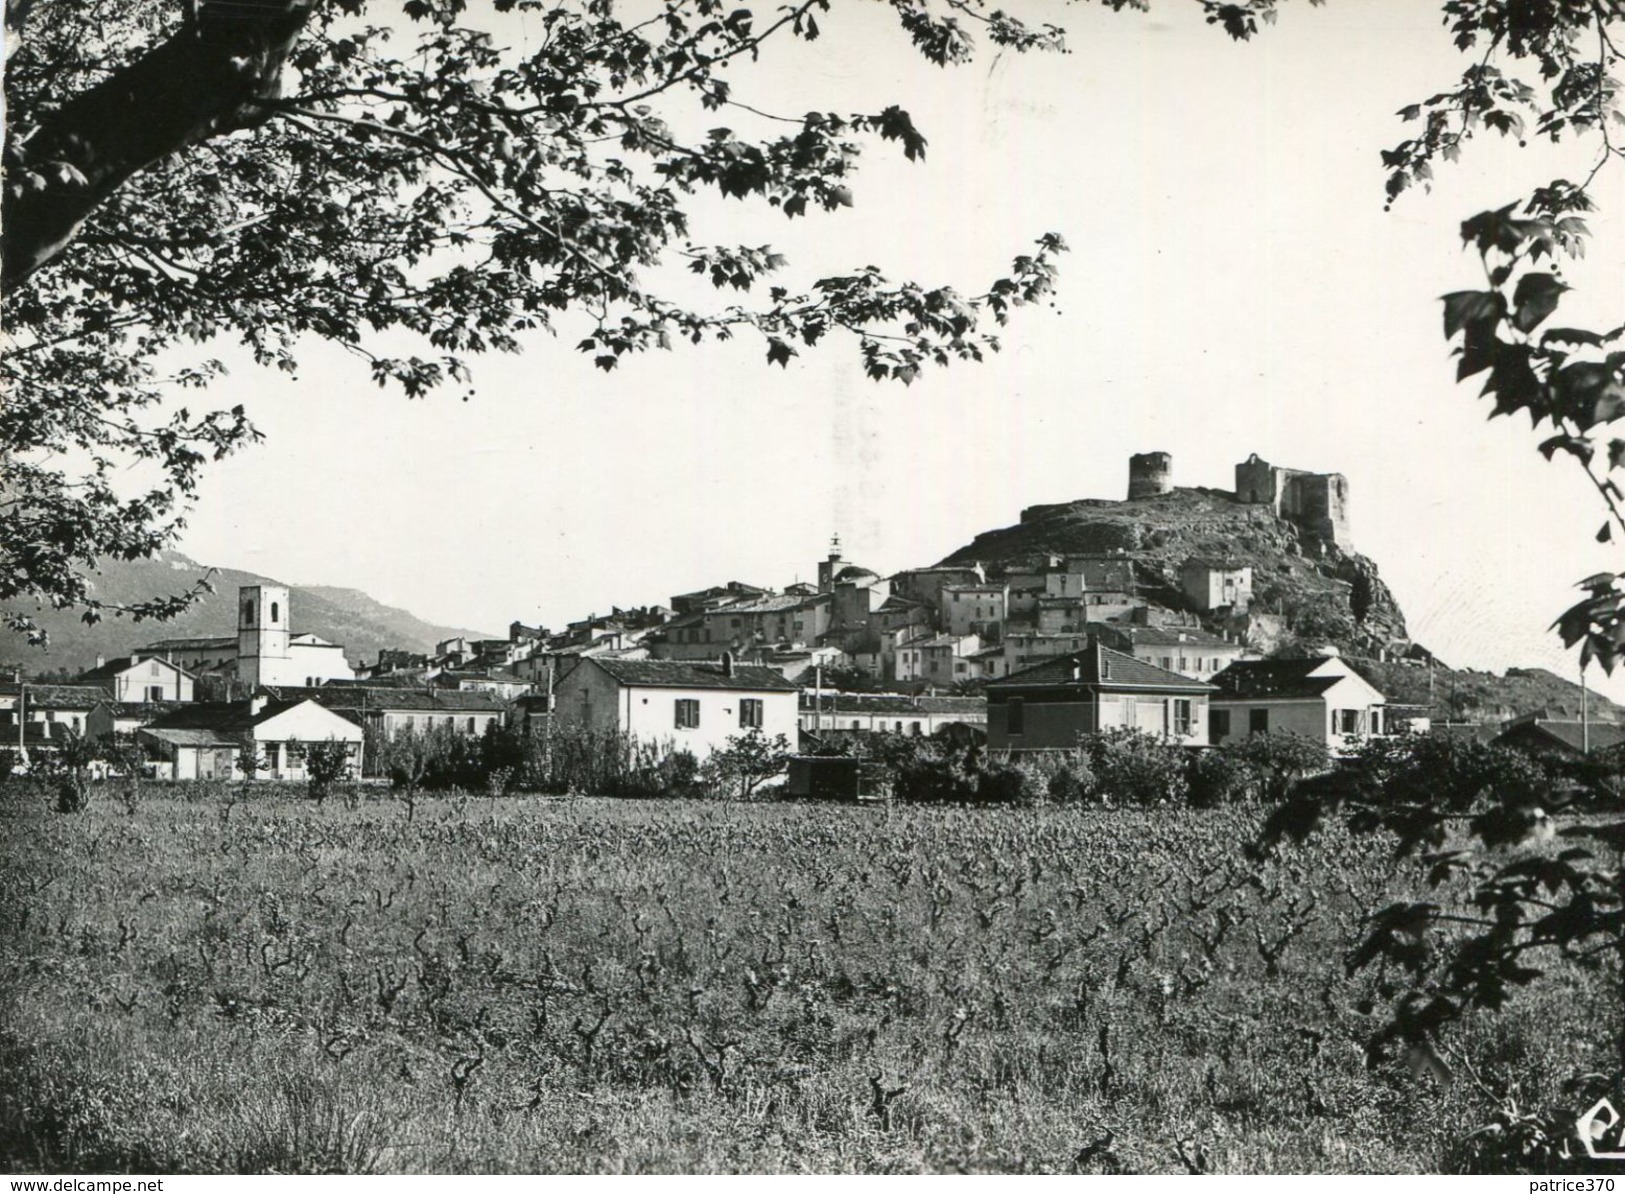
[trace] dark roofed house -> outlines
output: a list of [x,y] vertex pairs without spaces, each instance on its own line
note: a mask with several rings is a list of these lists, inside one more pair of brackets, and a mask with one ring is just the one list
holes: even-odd
[[1625,743],[1625,727],[1609,722],[1551,717],[1546,709],[1509,721],[1491,741],[1495,745],[1516,748],[1532,755],[1569,760],[1576,760],[1594,752],[1611,750]]
[[465,736],[483,736],[491,726],[505,724],[508,705],[489,692],[345,684],[310,687],[278,687],[263,690],[274,697],[309,699],[365,728],[371,729],[387,738],[403,731],[422,732],[446,730]]
[[298,782],[307,779],[305,766],[306,750],[311,744],[334,740],[345,744],[358,774],[362,765],[363,731],[359,725],[303,697],[274,699],[259,695],[248,700],[231,702],[201,702],[179,705],[138,730],[138,738],[152,745],[167,765],[160,778],[176,779],[242,779],[241,758],[250,748],[264,761],[258,777]]
[[984,732],[987,720],[987,701],[981,697],[936,696],[881,693],[866,694],[803,691],[800,698],[800,729],[823,738],[853,733],[891,733],[918,736],[934,735],[948,725],[970,726]]
[[1041,662],[986,685],[990,750],[1060,750],[1074,748],[1080,735],[1118,728],[1135,729],[1181,745],[1207,745],[1207,703],[1214,685],[1166,670],[1110,648],[1091,636],[1082,650]]
[[1239,658],[1243,651],[1242,645],[1193,627],[1144,626],[1119,623],[1107,623],[1090,629],[1095,630],[1106,645],[1133,655],[1142,660],[1196,679],[1210,680]]
[[[85,735],[91,712],[111,697],[110,691],[102,686],[23,683],[0,681],[0,745],[15,744],[20,717],[24,724],[39,723],[64,726],[66,732]],[[40,740],[43,745],[54,740],[48,731]]]
[[1258,732],[1290,732],[1324,742],[1333,754],[1344,754],[1361,739],[1386,733],[1385,697],[1345,662],[1335,655],[1296,659],[1246,660],[1235,662],[1212,679],[1218,690],[1212,701],[1210,738],[1215,745],[1238,741]]
[[728,655],[717,663],[587,657],[556,683],[554,715],[557,725],[625,734],[644,742],[686,750],[702,758],[725,744],[730,736],[758,731],[770,738],[780,734],[794,742],[797,726],[797,687],[772,667],[736,665]]

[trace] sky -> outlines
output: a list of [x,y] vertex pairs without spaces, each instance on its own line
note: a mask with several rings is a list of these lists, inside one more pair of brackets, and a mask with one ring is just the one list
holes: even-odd
[[[1474,386],[1456,386],[1437,297],[1483,283],[1456,232],[1463,218],[1589,168],[1590,146],[1517,146],[1482,137],[1424,193],[1406,193],[1386,212],[1379,152],[1410,133],[1395,111],[1449,86],[1464,67],[1432,5],[1406,0],[1292,4],[1252,43],[1234,44],[1189,5],[1162,0],[1149,16],[1046,2],[1011,8],[1069,28],[1069,55],[982,54],[968,67],[937,69],[915,55],[880,4],[840,0],[815,44],[786,42],[735,81],[735,96],[766,111],[872,111],[900,102],[930,142],[925,163],[907,163],[895,143],[874,146],[855,185],[853,209],[791,222],[767,208],[708,197],[693,209],[697,243],[772,243],[789,257],[785,286],[874,263],[891,276],[976,292],[1048,230],[1069,241],[1054,305],[1018,311],[988,362],[927,372],[911,387],[865,380],[854,342],[829,341],[778,369],[747,341],[633,358],[607,376],[575,349],[569,321],[515,355],[477,359],[471,401],[451,391],[416,402],[374,388],[359,361],[313,344],[294,379],[238,365],[215,396],[247,405],[267,441],[212,469],[180,547],[200,562],[259,571],[289,582],[354,586],[433,621],[499,632],[513,619],[550,625],[734,579],[774,587],[810,577],[837,533],[845,556],[882,573],[933,562],[1032,504],[1124,496],[1130,454],[1169,451],[1176,484],[1230,488],[1234,464],[1254,452],[1277,464],[1349,477],[1354,548],[1375,559],[1418,639],[1455,667],[1545,666],[1575,675],[1547,626],[1572,600],[1575,580],[1621,562],[1592,539],[1603,512],[1577,467],[1540,458],[1528,422],[1490,421]],[[1584,262],[1567,266],[1563,324],[1608,327],[1620,321],[1625,197],[1618,171],[1600,185],[1596,237]],[[532,31],[516,18],[501,33],[521,46]]]

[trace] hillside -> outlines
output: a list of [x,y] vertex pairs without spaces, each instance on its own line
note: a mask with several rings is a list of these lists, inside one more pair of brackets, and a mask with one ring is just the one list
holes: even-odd
[[[970,543],[947,556],[943,563],[980,562],[996,570],[1048,554],[1080,554],[1123,551],[1133,556],[1142,591],[1156,603],[1175,609],[1186,608],[1178,583],[1179,565],[1193,556],[1225,557],[1254,568],[1254,610],[1281,615],[1296,638],[1305,643],[1332,643],[1348,654],[1403,653],[1410,645],[1404,617],[1370,559],[1317,540],[1264,506],[1238,502],[1228,491],[1177,488],[1159,496],[1130,501],[1087,500],[1025,509],[1017,525],[978,534]],[[1371,584],[1372,606],[1363,624],[1357,623],[1349,604],[1353,585],[1363,573]]]
[[1584,694],[1580,686],[1543,668],[1511,668],[1503,675],[1480,671],[1419,667],[1357,658],[1350,662],[1394,703],[1428,707],[1436,720],[1498,722],[1543,709],[1558,719],[1579,720],[1583,708],[1593,720],[1625,722],[1625,710],[1594,691]]
[[[1509,669],[1505,675],[1398,661],[1408,653],[1427,660],[1428,653],[1410,640],[1403,613],[1370,559],[1319,540],[1264,506],[1239,502],[1229,491],[1178,487],[1165,494],[1128,501],[1088,500],[1027,508],[1015,525],[984,532],[940,562],[947,564],[980,562],[993,573],[1049,555],[1125,552],[1133,558],[1142,592],[1155,603],[1174,609],[1189,608],[1178,586],[1178,566],[1192,556],[1224,557],[1254,569],[1254,611],[1280,615],[1289,631],[1279,649],[1288,654],[1325,644],[1333,645],[1395,703],[1425,707],[1436,720],[1500,721],[1544,708],[1563,716],[1579,717],[1582,698],[1580,687],[1542,669]],[[1355,621],[1350,598],[1361,575],[1368,581],[1372,605],[1363,622]],[[1625,711],[1593,692],[1588,703],[1593,718],[1625,720]],[[1227,628],[1207,618],[1209,630]]]
[[[97,655],[112,658],[159,639],[232,635],[236,628],[236,589],[245,584],[288,584],[282,580],[222,567],[210,576],[215,592],[171,622],[136,622],[112,615],[92,627],[85,625],[74,611],[39,611],[34,618],[51,634],[48,652],[29,647],[20,635],[0,634],[0,667],[20,666],[31,672],[80,671],[94,666]],[[494,635],[429,623],[404,610],[384,605],[358,589],[289,585],[293,628],[342,645],[349,661],[374,660],[385,646],[428,652],[437,642],[459,635],[490,638]],[[96,578],[96,595],[106,602],[127,603],[159,595],[184,592],[210,569],[178,552],[165,552],[150,560],[104,562]]]

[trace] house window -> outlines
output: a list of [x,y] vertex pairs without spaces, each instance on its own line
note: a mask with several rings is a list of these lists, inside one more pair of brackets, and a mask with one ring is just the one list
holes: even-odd
[[1361,733],[1361,711],[1351,709],[1335,710],[1336,732],[1345,735],[1356,735]]
[[151,664],[149,674],[155,677],[161,675],[160,665],[155,659]]
[[472,734],[476,732],[476,718],[470,716],[467,720],[468,733]]
[[1021,736],[1024,732],[1024,698],[1011,698],[1006,703],[1006,728],[1008,736]]
[[146,690],[146,700],[149,702],[159,702],[163,700],[164,696],[164,691],[162,686],[148,686]]
[[1231,734],[1231,715],[1229,710],[1222,710],[1214,709],[1209,711],[1209,733],[1210,741],[1217,743]]
[[1269,711],[1265,709],[1251,709],[1248,714],[1248,729],[1250,734],[1260,734],[1269,732]]
[[910,724],[910,732],[911,736],[917,737],[921,736],[922,732],[921,724],[919,721],[915,721]]
[[679,729],[691,729],[698,728],[700,723],[700,705],[697,699],[685,698],[675,699],[675,726]]
[[413,730],[415,726],[415,719],[413,715],[409,715],[404,718],[404,728],[409,731]]
[[761,729],[764,723],[764,704],[761,699],[751,698],[740,699],[739,720],[740,727],[744,729]]
[[1185,737],[1190,735],[1192,731],[1192,702],[1188,699],[1174,699],[1171,703],[1172,734],[1177,737]]

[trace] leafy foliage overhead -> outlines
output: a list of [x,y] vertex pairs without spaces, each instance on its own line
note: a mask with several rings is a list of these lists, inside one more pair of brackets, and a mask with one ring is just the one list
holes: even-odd
[[[455,0],[196,0],[192,4],[9,0],[4,280],[12,345],[3,369],[10,400],[0,417],[7,517],[0,532],[0,604],[14,628],[33,628],[19,601],[103,612],[85,575],[99,557],[140,558],[171,540],[204,465],[257,438],[243,408],[198,413],[174,395],[207,387],[223,372],[211,346],[239,340],[261,364],[293,371],[300,342],[316,336],[357,354],[377,381],[416,396],[448,382],[467,383],[470,354],[512,350],[567,312],[586,313],[590,333],[577,346],[606,371],[629,353],[750,334],[777,365],[832,336],[852,337],[869,377],[910,382],[927,366],[980,357],[999,346],[994,327],[1050,291],[1063,240],[1048,233],[979,291],[892,281],[873,265],[786,286],[765,282],[789,265],[771,246],[697,244],[690,240],[690,204],[703,191],[766,204],[792,218],[851,207],[861,154],[878,142],[920,161],[929,145],[906,111],[766,113],[736,99],[729,73],[776,43],[812,42],[835,15],[828,0],[808,0],[759,12],[701,0],[642,5],[492,0],[496,16],[525,14],[541,36],[517,50],[488,31],[493,13]],[[977,0],[891,0],[905,36],[939,66],[968,62],[976,41],[1015,51],[1063,48],[1058,27],[1026,24]],[[711,310],[666,299],[649,284],[659,267],[684,264],[740,300]],[[173,613],[185,597],[119,608],[138,617]],[[141,490],[133,495],[124,472],[134,460]]]

